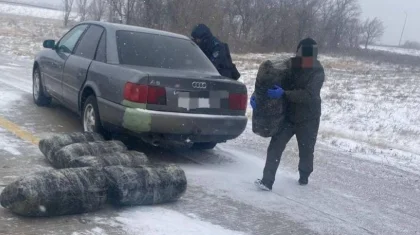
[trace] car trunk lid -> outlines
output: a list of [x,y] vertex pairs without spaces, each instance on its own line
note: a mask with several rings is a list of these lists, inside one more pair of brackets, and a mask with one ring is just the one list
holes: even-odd
[[[164,98],[164,101],[148,103],[145,107],[150,110],[161,111],[186,113],[221,115],[244,115],[247,104],[247,90],[244,84],[230,79],[227,79],[217,74],[211,73],[202,73],[193,71],[175,70],[151,68],[142,67],[141,70],[149,75],[148,79],[149,95],[153,101]],[[164,97],[161,89],[164,89]],[[162,97],[154,97],[159,94]]]

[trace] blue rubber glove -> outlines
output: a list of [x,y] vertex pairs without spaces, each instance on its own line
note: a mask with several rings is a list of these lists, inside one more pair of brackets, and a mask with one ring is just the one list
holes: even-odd
[[269,89],[267,93],[268,97],[273,99],[277,99],[281,98],[284,94],[284,90],[279,86],[275,85],[274,89]]
[[253,109],[257,108],[256,107],[256,100],[255,96],[252,96],[250,99],[250,104]]

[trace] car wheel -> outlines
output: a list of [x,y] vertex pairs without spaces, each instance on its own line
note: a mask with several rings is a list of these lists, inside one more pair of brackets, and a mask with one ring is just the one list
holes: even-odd
[[210,142],[205,142],[203,143],[194,143],[192,147],[191,148],[191,149],[198,150],[210,150],[215,148],[217,144],[218,143]]
[[110,139],[110,136],[108,132],[104,130],[104,129],[101,124],[97,102],[96,96],[92,95],[85,100],[82,116],[82,118],[83,128],[85,132],[95,132],[101,134],[106,138],[104,139]]
[[43,89],[43,84],[42,82],[40,70],[37,68],[36,68],[33,73],[33,95],[34,103],[39,106],[46,106],[50,104],[51,102],[51,98],[46,96]]

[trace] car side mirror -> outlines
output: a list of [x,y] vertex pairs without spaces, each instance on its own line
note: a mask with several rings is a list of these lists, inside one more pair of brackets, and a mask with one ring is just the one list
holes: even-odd
[[55,40],[45,40],[43,43],[43,47],[46,48],[50,49],[54,49],[56,45],[55,44]]

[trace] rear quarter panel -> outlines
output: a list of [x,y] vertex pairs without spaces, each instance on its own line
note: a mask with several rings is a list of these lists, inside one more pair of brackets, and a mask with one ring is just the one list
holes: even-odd
[[147,74],[143,73],[139,71],[124,68],[118,65],[107,64],[100,62],[94,61],[91,65],[89,71],[87,80],[86,85],[96,87],[98,93],[97,96],[111,102],[121,104],[123,100],[123,95],[124,87],[127,82],[140,83],[147,84]]
[[121,67],[121,66],[94,61],[92,62],[84,88],[88,87],[92,88],[95,92],[98,102],[99,111],[102,123],[104,124],[108,123],[116,125],[122,125],[122,121],[124,116],[124,111],[119,108],[123,103],[124,99],[123,95],[125,84],[128,82],[143,84],[141,83],[147,84],[148,75],[139,71]]

